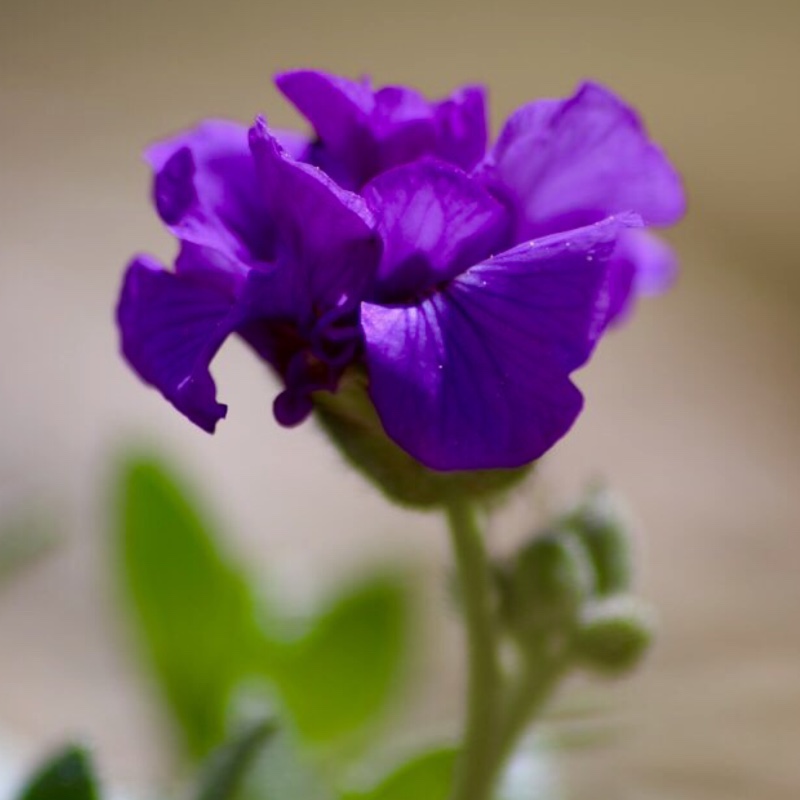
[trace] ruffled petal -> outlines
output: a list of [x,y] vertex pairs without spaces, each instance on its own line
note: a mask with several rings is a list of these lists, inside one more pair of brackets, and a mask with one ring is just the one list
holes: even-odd
[[393,307],[365,304],[362,308],[371,396],[388,435],[425,466],[438,470],[463,470],[518,467],[539,458],[569,430],[582,406],[582,396],[569,379],[569,373],[587,360],[598,338],[607,316],[607,260],[622,229],[638,221],[626,216],[522,245],[475,266],[451,282],[446,289],[411,307]]
[[648,139],[646,131],[636,113],[611,92],[598,84],[586,83],[571,98],[561,101],[545,100],[523,107],[511,117],[486,161],[478,168],[478,176],[516,211],[515,241],[519,241],[592,223],[611,215],[629,210],[639,213],[647,224],[665,225],[676,222],[685,211],[685,198],[680,178],[661,150]]
[[677,274],[677,260],[671,247],[660,238],[645,230],[631,230],[622,235],[609,262],[609,285],[610,289],[609,324],[620,324],[628,317],[638,296],[653,296],[666,291],[673,283]]
[[486,91],[482,86],[468,86],[454,92],[452,96],[436,104],[434,112],[437,129],[436,156],[468,171],[473,169],[485,155],[488,138]]
[[[220,260],[219,267],[231,270],[241,269],[241,263],[271,259],[273,243],[273,230],[260,197],[246,126],[224,120],[207,120],[191,130],[151,146],[144,155],[154,170],[153,198],[160,216],[173,233],[182,240],[214,250],[228,258]],[[284,133],[279,136],[282,145],[298,157],[309,145],[304,136]]]
[[311,124],[319,140],[310,153],[310,160],[346,188],[357,188],[380,170],[379,148],[369,122],[375,109],[375,98],[373,90],[367,81],[359,82],[317,71],[303,70],[279,74],[274,78],[277,87]]
[[364,188],[363,195],[374,211],[384,246],[375,295],[381,302],[408,299],[416,293],[448,280],[490,254],[503,235],[507,222],[505,210],[486,190],[460,170],[442,162],[427,161],[397,167],[377,177]]
[[[285,314],[298,322],[332,308],[359,303],[374,279],[381,252],[380,238],[375,231],[374,219],[363,198],[340,187],[318,168],[294,160],[270,133],[264,120],[259,118],[250,131],[250,143],[257,167],[261,198],[275,226],[276,268],[263,286],[271,283]],[[280,309],[272,303],[278,313]]]
[[275,78],[276,86],[310,123],[319,137],[334,151],[346,151],[351,145],[351,138],[355,130],[365,125],[375,106],[374,93],[368,81],[357,81],[313,70],[299,70],[278,74]]
[[156,388],[180,411],[201,428],[212,433],[218,421],[226,415],[226,406],[216,402],[216,388],[209,371],[209,364],[225,339],[237,325],[237,310],[231,297],[190,278],[169,272],[153,258],[140,256],[129,265],[125,276],[117,312],[123,355],[142,379]]
[[486,117],[484,92],[478,87],[467,87],[441,102],[431,103],[420,93],[407,87],[389,86],[375,91],[367,80],[355,81],[321,72],[305,70],[284,73],[276,76],[276,85],[310,122],[320,140],[310,154],[310,159],[344,187],[357,189],[373,177],[388,169],[426,156],[435,156],[470,170],[484,154],[486,145]]

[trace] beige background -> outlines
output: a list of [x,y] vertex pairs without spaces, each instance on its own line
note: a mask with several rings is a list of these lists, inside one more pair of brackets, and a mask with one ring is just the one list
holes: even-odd
[[[408,717],[439,731],[458,711],[458,643],[436,587],[448,554],[438,520],[391,510],[341,464],[312,426],[284,432],[270,419],[271,380],[243,348],[229,345],[215,365],[222,393],[232,412],[213,439],[192,428],[130,375],[118,359],[111,317],[121,270],[130,253],[142,248],[169,257],[172,248],[148,205],[148,175],[137,154],[149,140],[211,114],[247,119],[263,111],[276,126],[298,123],[268,81],[274,70],[306,65],[415,85],[436,96],[465,81],[482,80],[491,88],[495,128],[511,109],[534,96],[566,94],[582,76],[604,80],[636,104],[687,177],[691,214],[671,238],[681,253],[684,271],[676,292],[643,308],[632,326],[609,338],[580,380],[590,402],[572,436],[555,450],[543,477],[554,498],[564,497],[600,471],[625,493],[641,517],[642,590],[661,610],[662,630],[658,650],[637,679],[617,687],[615,698],[624,733],[612,746],[568,759],[575,798],[625,799],[792,800],[800,795],[800,430],[798,365],[800,282],[796,243],[800,209],[799,105],[800,5],[796,2],[460,2],[168,2],[0,0],[0,483],[56,512],[68,545],[0,596],[0,726],[26,759],[69,732],[94,740],[109,779],[121,786],[144,787],[165,770],[155,711],[130,662],[115,617],[106,571],[101,487],[115,447],[132,436],[156,441],[183,462],[233,531],[234,546],[260,564],[300,603],[363,565],[402,554],[430,565],[428,676]],[[525,495],[496,524],[495,547],[502,548],[525,528],[536,503]]]

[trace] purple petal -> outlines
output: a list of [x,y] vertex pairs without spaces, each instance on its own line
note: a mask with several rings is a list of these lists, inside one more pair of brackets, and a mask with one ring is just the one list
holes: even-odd
[[213,433],[217,421],[226,415],[226,407],[216,401],[216,388],[209,371],[209,364],[224,340],[236,325],[236,312],[232,298],[189,277],[177,275],[166,270],[154,259],[141,256],[130,263],[125,276],[117,312],[123,354],[142,379],[156,388],[180,411],[200,427]]
[[367,81],[356,82],[342,77],[311,70],[284,72],[275,77],[276,86],[310,123],[319,137],[334,150],[344,150],[350,146],[349,140],[354,128],[364,125],[375,106],[374,92]]
[[431,103],[415,90],[399,86],[390,86],[374,91],[367,81],[358,82],[316,71],[297,71],[276,75],[276,85],[311,123],[320,141],[313,150],[312,160],[342,185],[356,190],[372,177],[388,169],[427,156],[435,156],[470,170],[484,154],[486,145],[486,120],[484,94],[481,88],[467,87],[440,103]]
[[666,291],[673,283],[677,274],[677,262],[674,253],[667,243],[645,230],[629,230],[621,237],[609,262],[610,290],[609,324],[620,324],[626,320],[637,296],[653,296]]
[[358,188],[375,175],[389,168],[415,159],[435,150],[436,130],[431,106],[418,92],[402,87],[386,87],[375,92],[366,81],[358,82],[320,72],[299,71],[281,74],[276,77],[277,86],[311,123],[321,141],[316,151],[316,163],[345,187]]
[[622,253],[636,264],[636,279],[635,284],[637,292],[644,296],[655,296],[668,290],[677,279],[677,258],[672,248],[662,239],[647,231],[640,230],[627,232],[617,247],[617,253]]
[[[220,267],[235,271],[240,269],[240,263],[271,258],[273,233],[258,191],[254,165],[248,142],[247,127],[237,123],[219,120],[207,120],[191,130],[151,146],[144,155],[155,172],[153,191],[155,205],[162,219],[176,236],[187,242],[213,249],[228,258],[220,260]],[[306,138],[291,134],[281,134],[281,143],[298,155],[307,145]]]
[[437,137],[436,156],[469,171],[475,167],[485,155],[488,138],[486,95],[484,88],[479,86],[469,86],[455,92],[451,97],[436,104],[434,112],[438,131]]
[[571,98],[561,101],[545,100],[523,107],[511,117],[486,161],[478,169],[479,177],[514,208],[517,214],[516,241],[595,222],[607,216],[629,210],[639,213],[647,224],[672,224],[684,214],[685,200],[680,178],[661,150],[648,139],[645,129],[635,112],[607,89],[588,82]]
[[310,122],[320,141],[311,159],[343,186],[355,189],[379,170],[378,146],[370,126],[370,118],[375,108],[375,95],[367,82],[358,82],[316,71],[295,71],[276,75],[275,82],[278,88]]
[[392,86],[380,89],[375,95],[375,108],[370,120],[370,128],[378,149],[376,169],[368,177],[396,166],[408,163],[435,152],[437,133],[432,105],[419,93],[409,88]]
[[262,200],[275,224],[278,268],[271,273],[281,285],[273,288],[285,300],[285,312],[296,318],[359,301],[373,281],[380,257],[380,240],[374,229],[374,219],[364,200],[359,196],[341,188],[318,168],[295,161],[269,132],[262,118],[250,129],[250,142],[257,168]]
[[607,261],[622,228],[638,221],[627,216],[522,245],[471,268],[442,291],[413,306],[392,308],[366,303],[362,308],[371,395],[387,433],[406,451],[433,470],[458,470],[517,467],[538,458],[569,430],[582,406],[581,395],[569,379],[569,373],[587,360],[599,336],[607,314]]
[[384,247],[376,291],[380,300],[406,299],[415,293],[449,279],[489,255],[504,233],[507,222],[505,210],[486,190],[460,170],[441,162],[428,161],[402,166],[384,173],[371,181],[363,190],[363,195],[375,212]]

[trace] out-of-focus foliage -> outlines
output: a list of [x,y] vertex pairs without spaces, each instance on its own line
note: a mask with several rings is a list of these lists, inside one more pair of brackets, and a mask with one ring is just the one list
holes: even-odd
[[255,681],[268,686],[302,742],[315,746],[337,744],[377,720],[396,689],[409,640],[409,602],[405,582],[396,575],[380,575],[343,591],[307,622],[299,636],[287,637],[290,615],[279,603],[267,610],[260,607],[249,575],[224,549],[222,541],[180,480],[155,458],[133,456],[125,460],[118,478],[115,530],[119,572],[150,666],[177,724],[190,757],[199,759],[225,740],[236,690]]
[[407,601],[402,583],[390,577],[379,577],[348,589],[314,620],[307,633],[295,642],[288,643],[276,653],[274,676],[282,698],[304,740],[315,743],[330,742],[360,728],[377,715],[395,686],[398,668],[403,661],[407,626]]
[[338,800],[332,787],[334,782],[314,757],[314,753],[307,748],[303,748],[297,738],[290,730],[285,729],[278,732],[245,775],[235,800]]
[[259,721],[244,728],[239,734],[220,747],[213,753],[201,775],[198,791],[195,796],[195,800],[232,800],[237,797],[240,788],[247,774],[260,752],[276,732],[276,725],[271,721]]
[[47,760],[35,773],[19,796],[17,800],[98,800],[99,796],[88,755],[80,747],[68,746]]
[[239,570],[221,553],[215,534],[175,477],[154,459],[131,459],[123,466],[118,507],[118,540],[122,583],[131,602],[148,657],[167,702],[181,728],[190,756],[201,757],[224,740],[229,702],[238,682],[247,674],[250,648],[254,639],[254,609],[248,587]]
[[371,790],[347,793],[341,800],[409,800],[413,798],[428,800],[446,800],[452,789],[452,781],[456,755],[456,749],[448,747],[440,747],[416,756],[395,770]]

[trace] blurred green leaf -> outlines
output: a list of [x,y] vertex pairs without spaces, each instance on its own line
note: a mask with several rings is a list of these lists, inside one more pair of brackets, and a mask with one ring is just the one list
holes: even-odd
[[270,741],[276,730],[274,721],[268,720],[248,725],[240,734],[217,749],[208,761],[200,782],[200,788],[196,796],[196,800],[234,800],[241,786],[263,747]]
[[457,751],[451,747],[441,747],[416,756],[392,773],[373,789],[365,792],[353,792],[345,794],[341,800],[447,800],[452,790],[453,773]]
[[386,705],[398,682],[408,641],[409,600],[403,580],[380,576],[348,590],[325,610],[302,638],[286,645],[279,654],[274,677],[284,702],[294,721],[301,737],[308,743],[327,744],[356,731],[377,718]]
[[99,796],[87,753],[81,748],[74,746],[68,746],[42,765],[19,796],[17,800],[98,800]]
[[235,800],[335,800],[329,787],[322,779],[319,763],[315,763],[310,753],[299,748],[298,743],[288,730],[281,730],[270,742],[268,747],[262,749],[254,763],[244,776],[241,787],[235,796]]
[[141,632],[145,649],[164,695],[182,732],[189,755],[200,758],[224,740],[228,705],[237,682],[247,673],[255,634],[255,615],[251,593],[241,572],[220,549],[210,528],[188,493],[163,465],[151,458],[128,458],[119,475],[117,533],[121,578]]

